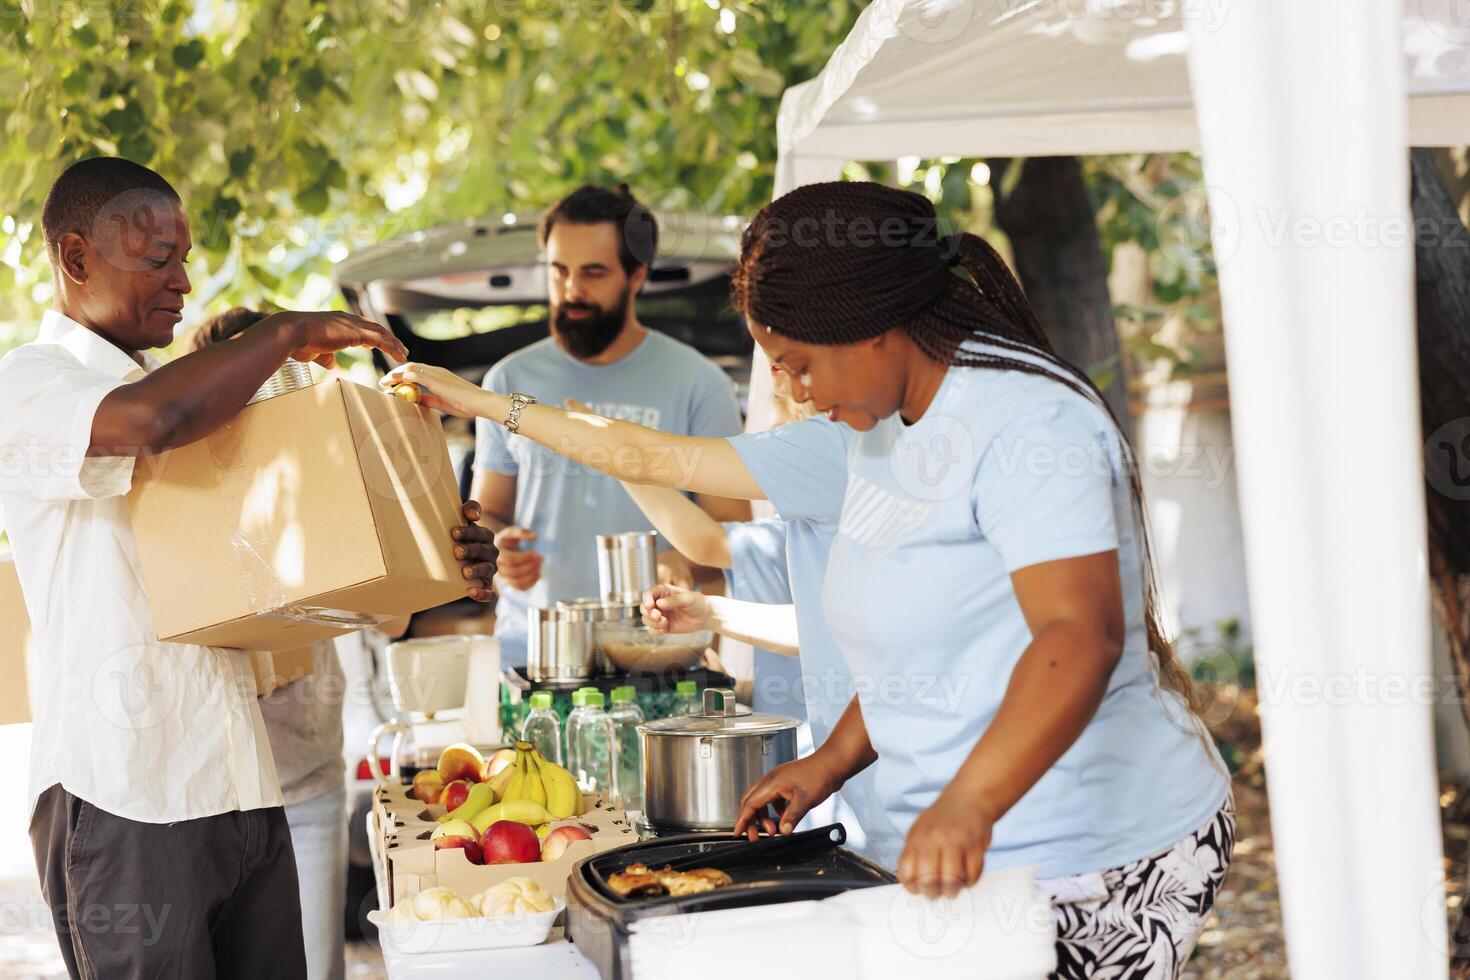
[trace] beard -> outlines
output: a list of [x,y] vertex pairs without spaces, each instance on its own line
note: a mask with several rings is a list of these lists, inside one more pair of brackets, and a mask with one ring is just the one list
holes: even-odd
[[[626,288],[612,307],[605,309],[593,303],[564,303],[554,308],[552,318],[552,330],[569,354],[576,358],[585,360],[602,354],[619,336],[625,324],[630,300],[630,291]],[[581,318],[572,318],[567,314],[573,310],[587,311],[588,315]]]

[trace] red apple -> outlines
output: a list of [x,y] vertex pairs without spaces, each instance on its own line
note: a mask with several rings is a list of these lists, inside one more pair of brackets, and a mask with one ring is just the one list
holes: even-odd
[[515,762],[516,754],[515,750],[511,748],[504,748],[497,751],[486,761],[481,781],[487,781],[501,771]]
[[442,777],[435,768],[418,772],[413,778],[411,792],[414,798],[425,804],[437,803],[442,795],[445,784]]
[[470,784],[464,780],[455,780],[446,785],[438,801],[446,810],[453,811],[463,804],[468,797]]
[[555,827],[546,837],[541,846],[540,859],[544,862],[554,861],[561,857],[574,841],[591,839],[591,835],[579,825],[569,825]]
[[489,825],[482,836],[481,842],[485,864],[527,863],[540,861],[540,842],[534,830],[529,826],[514,821],[502,820]]
[[483,850],[480,843],[472,838],[460,836],[444,836],[434,840],[435,849],[449,849],[458,848],[463,849],[467,860],[472,864],[480,866],[483,862]]

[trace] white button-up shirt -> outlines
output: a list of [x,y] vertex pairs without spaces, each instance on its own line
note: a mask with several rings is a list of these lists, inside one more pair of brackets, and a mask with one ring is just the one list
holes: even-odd
[[[55,784],[105,811],[134,820],[159,824],[284,803],[254,689],[248,655],[239,651],[159,642],[144,587],[127,502],[135,465],[149,465],[132,457],[86,457],[95,413],[108,392],[144,376],[144,369],[121,350],[63,314],[47,312],[38,339],[0,359],[0,390],[6,397],[0,416],[0,501],[37,647],[30,786],[32,808],[41,792]],[[149,372],[159,366],[144,354]]]

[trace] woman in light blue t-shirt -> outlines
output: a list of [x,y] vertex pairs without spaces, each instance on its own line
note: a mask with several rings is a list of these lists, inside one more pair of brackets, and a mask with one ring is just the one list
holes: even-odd
[[953,894],[989,868],[1032,865],[1054,898],[1060,975],[1176,976],[1192,949],[1227,868],[1235,830],[1228,777],[1191,707],[1191,685],[1158,625],[1136,472],[1126,442],[1085,374],[1057,359],[1004,260],[976,235],[942,236],[927,198],[874,184],[834,183],[800,188],[765,207],[746,231],[734,298],[771,362],[790,376],[793,396],[857,431],[849,447],[846,495],[824,587],[823,609],[859,692],[817,753],[772,771],[745,795],[741,826],[788,832],[804,811],[860,771],[875,768],[877,796],[905,840],[899,876],[913,891]]

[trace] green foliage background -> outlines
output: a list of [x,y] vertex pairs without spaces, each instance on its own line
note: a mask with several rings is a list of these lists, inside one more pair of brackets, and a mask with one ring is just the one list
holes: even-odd
[[[307,308],[341,305],[327,278],[333,261],[375,242],[451,220],[539,209],[577,183],[627,181],[656,206],[750,215],[772,194],[777,107],[784,87],[813,77],[854,23],[862,2],[786,3],[724,0],[0,0],[0,119],[0,353],[30,338],[52,289],[37,218],[45,192],[61,168],[90,154],[120,154],[158,169],[178,187],[192,215],[196,245],[189,321],[234,303]],[[1086,164],[1106,250],[1134,242],[1150,252],[1151,302],[1119,306],[1132,375],[1160,362],[1182,372],[1209,358],[1190,338],[1219,323],[1207,241],[1185,242],[1192,262],[1169,261],[1167,232],[1179,215],[1171,203],[1199,184],[1197,161],[1189,156],[1102,158]],[[854,164],[848,176],[888,180],[923,192],[956,224],[989,234],[992,189],[969,159]],[[1104,375],[1122,366],[1090,366]]]
[[346,250],[452,219],[539,208],[577,183],[627,181],[662,205],[749,213],[770,196],[775,155],[775,114],[783,88],[816,74],[861,9],[856,1],[765,5],[737,0],[298,0],[290,3],[253,0],[0,0],[0,109],[5,139],[0,151],[0,352],[29,338],[40,310],[50,303],[50,275],[40,242],[39,209],[49,184],[65,165],[92,154],[120,154],[158,169],[179,188],[195,224],[193,315],[232,303],[320,306],[335,302],[325,273]]

